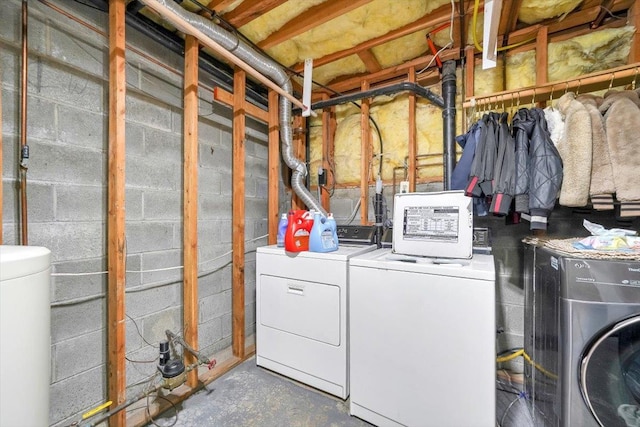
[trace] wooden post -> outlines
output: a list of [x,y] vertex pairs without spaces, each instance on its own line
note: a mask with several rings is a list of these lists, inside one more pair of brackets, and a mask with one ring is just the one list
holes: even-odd
[[[416,97],[415,93],[411,92],[408,99],[408,168],[409,190],[411,192],[416,192],[417,170],[416,164],[417,162],[417,152],[416,129]],[[411,67],[408,73],[408,81],[412,83],[416,83],[416,75],[415,68]]]
[[[306,162],[306,152],[305,147],[306,142],[305,133],[300,130],[305,129],[305,119],[301,116],[297,115],[293,117],[293,146],[294,156],[304,162]],[[305,204],[301,200],[298,195],[292,192],[292,210],[301,210],[306,208]]]
[[[126,342],[125,325],[125,99],[126,89],[125,66],[125,0],[109,0],[109,109],[108,206],[108,222],[107,226],[108,246],[108,299],[107,303],[108,365],[108,395],[114,407],[124,402],[126,395],[125,346]],[[109,423],[110,427],[124,427],[126,423],[126,411],[121,411],[110,418]]]
[[268,96],[268,235],[268,244],[276,244],[277,236],[277,230],[279,219],[279,177],[280,173],[279,126],[279,97],[277,92],[270,90]]
[[[326,187],[330,189],[330,184],[329,179],[335,178],[329,173],[330,167],[328,159],[330,158],[334,142],[334,130],[332,127],[332,120],[335,120],[334,107],[325,108],[322,113],[322,156],[321,165],[325,171],[326,183]],[[326,211],[330,213],[330,192],[321,190],[321,204]],[[323,94],[322,99],[325,100],[329,98],[327,94]]]
[[[183,317],[184,339],[193,349],[198,349],[198,219],[198,71],[199,45],[197,40],[192,36],[185,37],[184,104],[184,157],[183,172],[184,178],[183,199],[183,260],[184,264],[183,293]],[[188,372],[187,384],[194,389],[198,383],[197,369]],[[185,362],[188,366],[198,361],[190,352],[185,352]]]
[[234,88],[233,127],[233,161],[232,192],[233,196],[232,205],[233,214],[232,219],[232,248],[233,252],[232,259],[232,345],[233,355],[240,358],[244,358],[245,348],[245,294],[244,290],[245,238],[245,129],[246,119],[244,107],[246,88],[246,73],[237,67],[234,72]]
[[[371,158],[370,145],[371,137],[369,115],[370,100],[366,98],[361,100],[361,186],[360,200],[361,224],[364,225],[368,224],[368,194],[369,172],[369,163]],[[361,91],[365,91],[369,90],[369,81],[363,81],[361,85]]]
[[543,26],[538,30],[536,42],[536,86],[540,86],[546,84],[548,80],[548,31],[546,26]]
[[629,56],[628,61],[629,64],[636,63],[640,62],[640,33],[638,30],[640,27],[640,5],[636,0],[628,11],[628,25],[633,25],[636,29],[632,39],[631,47]]

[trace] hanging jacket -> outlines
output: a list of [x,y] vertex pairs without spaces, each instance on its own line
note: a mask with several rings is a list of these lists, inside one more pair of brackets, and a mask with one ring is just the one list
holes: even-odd
[[[455,137],[457,142],[463,150],[461,157],[452,173],[451,186],[451,190],[464,190],[470,178],[471,167],[476,151],[477,143],[482,131],[478,123],[474,123],[466,134]],[[477,216],[485,216],[489,213],[484,197],[473,197],[474,214]]]
[[605,94],[603,102],[599,109],[604,116],[606,134],[612,166],[614,180],[616,191],[616,198],[621,202],[620,211],[620,217],[640,215],[640,186],[638,186],[638,168],[640,164],[640,111],[638,107],[640,100],[636,91],[610,91]]
[[603,98],[589,94],[577,96],[576,100],[582,103],[589,113],[591,119],[592,141],[591,179],[589,193],[592,205],[597,210],[610,210],[614,209],[613,196],[615,192],[615,184],[613,178],[613,173],[604,125],[604,119],[597,107],[603,103]]
[[563,116],[565,124],[564,131],[557,145],[563,164],[563,184],[560,191],[559,204],[570,207],[585,207],[589,201],[589,190],[591,183],[592,146],[592,126],[590,113],[583,104],[576,100],[576,95],[572,92],[567,92],[559,98],[557,108]]
[[521,213],[529,213],[529,196],[530,174],[529,168],[530,160],[530,139],[535,125],[535,121],[531,116],[528,109],[522,107],[515,115],[512,120],[512,126],[515,143],[515,211]]
[[481,197],[482,195],[489,196],[493,194],[493,177],[497,152],[497,146],[496,142],[497,136],[497,117],[499,120],[500,113],[486,113],[478,123],[480,131],[477,140],[476,153],[472,163],[469,181],[465,190],[466,196]]
[[511,135],[507,121],[508,117],[508,113],[502,113],[498,118],[496,125],[496,139],[497,155],[495,161],[493,177],[493,194],[490,212],[497,215],[506,215],[509,211],[515,191],[515,142]]
[[477,141],[475,133],[478,129],[478,124],[474,123],[466,134],[457,136],[456,141],[463,150],[462,154],[452,173],[451,180],[451,190],[464,190],[469,180],[473,160],[476,150]]
[[537,229],[546,230],[548,219],[555,205],[562,183],[563,172],[562,161],[558,152],[551,140],[547,128],[543,110],[539,108],[533,108],[529,111],[534,123],[530,139],[529,154],[529,213],[531,217],[531,223],[530,228],[533,230]]

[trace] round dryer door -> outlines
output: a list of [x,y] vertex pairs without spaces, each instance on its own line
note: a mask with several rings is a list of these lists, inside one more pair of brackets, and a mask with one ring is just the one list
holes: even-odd
[[640,312],[639,314],[619,322],[604,331],[592,341],[583,354],[580,372],[580,387],[584,400],[595,418],[602,427],[631,427],[640,426]]

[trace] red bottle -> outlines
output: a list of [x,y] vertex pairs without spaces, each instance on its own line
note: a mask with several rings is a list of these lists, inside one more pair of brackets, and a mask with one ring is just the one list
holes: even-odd
[[294,252],[309,251],[309,237],[311,229],[313,225],[313,218],[309,211],[303,210],[294,210],[288,212],[288,223],[285,235],[285,251]]

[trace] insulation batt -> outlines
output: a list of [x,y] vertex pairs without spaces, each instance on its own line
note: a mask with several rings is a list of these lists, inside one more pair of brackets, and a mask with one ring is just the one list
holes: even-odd
[[640,100],[636,91],[610,91],[605,94],[603,103],[598,109],[604,116],[606,134],[611,160],[617,199],[622,203],[621,210],[621,216],[629,216],[636,215],[639,213],[625,208],[625,202],[640,202],[640,187],[637,183],[638,169],[640,165],[640,123]]
[[576,95],[572,92],[567,92],[558,101],[557,108],[564,117],[565,125],[564,133],[558,142],[557,147],[563,162],[563,182],[560,192],[559,203],[564,206],[575,207],[582,207],[588,205],[591,176],[592,150],[592,130],[590,114],[583,104],[576,100]]
[[609,210],[614,208],[613,201],[613,195],[615,192],[615,187],[611,162],[604,125],[604,119],[597,108],[603,103],[603,98],[589,94],[577,96],[576,100],[584,105],[588,112],[591,118],[592,136],[592,163],[590,193],[591,200],[594,208],[598,210]]

